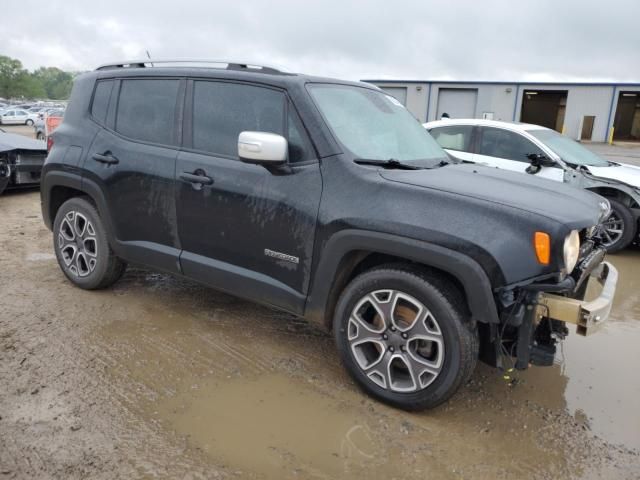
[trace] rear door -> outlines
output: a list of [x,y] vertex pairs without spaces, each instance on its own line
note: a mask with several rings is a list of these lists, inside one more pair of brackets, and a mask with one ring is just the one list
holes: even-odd
[[[473,161],[490,166],[525,173],[531,164],[528,155],[533,154],[544,154],[542,150],[530,140],[518,132],[494,127],[477,126],[478,136],[476,146],[476,152],[473,156]],[[564,170],[558,166],[556,167],[542,167],[535,175],[539,177],[546,178],[562,182],[564,178]]]
[[92,102],[92,120],[102,126],[89,149],[85,162],[85,182],[91,182],[103,193],[115,241],[114,248],[128,260],[150,265],[171,272],[180,272],[178,262],[180,247],[176,226],[175,191],[175,168],[178,149],[178,119],[183,104],[184,80],[169,78],[130,78],[98,81]]
[[[265,86],[220,81],[194,80],[189,83],[185,112],[184,145],[177,162],[177,206],[179,233],[182,246],[181,265],[185,275],[221,289],[264,303],[270,303],[297,313],[301,312],[308,286],[316,223],[322,185],[318,161],[313,148],[294,108],[283,91]],[[289,165],[271,169],[241,162],[237,154],[238,134],[243,131],[264,131],[283,135],[289,140]],[[200,183],[193,181],[193,175],[203,177]]]
[[473,162],[473,155],[472,151],[474,126],[470,125],[447,125],[449,126],[438,127],[431,129],[430,133],[440,146],[448,153],[452,156],[462,161]]
[[26,124],[28,117],[28,115],[26,111],[22,110],[16,110],[15,113],[14,122],[12,123],[19,124]]

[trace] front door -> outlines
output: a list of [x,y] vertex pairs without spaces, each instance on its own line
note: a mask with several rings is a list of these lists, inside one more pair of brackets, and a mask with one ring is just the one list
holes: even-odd
[[[528,139],[518,132],[492,127],[478,127],[478,136],[476,152],[473,157],[473,162],[499,168],[526,173],[531,164],[528,155],[533,154],[543,154],[541,149]],[[564,178],[564,170],[559,166],[543,167],[535,173],[536,177],[545,178],[562,182]]]
[[[185,147],[178,157],[176,173],[178,224],[182,247],[181,266],[186,275],[220,289],[229,291],[263,303],[270,303],[296,313],[301,313],[308,286],[316,223],[322,185],[318,160],[294,109],[282,91],[262,86],[224,82],[199,80],[189,83],[187,90],[189,100],[185,112]],[[262,131],[284,135],[289,140],[289,165],[271,169],[241,162],[237,154],[238,135],[243,131]]]
[[175,169],[178,150],[177,117],[178,99],[182,81],[177,79],[142,79],[129,78],[119,81],[107,80],[97,82],[92,109],[92,119],[103,126],[97,134],[88,152],[85,162],[86,181],[95,184],[104,195],[110,216],[111,232],[115,238],[114,249],[128,261],[151,265],[169,272],[179,273],[179,255],[180,251],[175,204]]
[[16,119],[15,118],[15,111],[9,111],[2,115],[2,123],[5,124],[11,124],[15,123]]

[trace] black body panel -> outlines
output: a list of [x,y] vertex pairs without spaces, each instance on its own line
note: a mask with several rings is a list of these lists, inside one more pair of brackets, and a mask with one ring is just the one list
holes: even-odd
[[[193,184],[186,180],[177,179],[178,229],[184,252],[181,261],[184,274],[204,282],[218,285],[217,281],[209,282],[205,269],[195,264],[200,259],[210,259],[224,262],[272,279],[302,294],[306,293],[309,282],[317,215],[322,185],[318,163],[294,167],[276,174],[262,167],[220,157],[182,151],[178,158],[177,173],[198,171],[214,180],[211,185]],[[294,257],[298,263],[265,255],[265,249]]]

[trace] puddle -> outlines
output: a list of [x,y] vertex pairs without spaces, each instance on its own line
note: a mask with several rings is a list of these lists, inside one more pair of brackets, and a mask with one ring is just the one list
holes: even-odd
[[220,462],[245,468],[274,479],[282,478],[284,472],[294,473],[302,478],[334,478],[346,476],[355,468],[360,472],[364,469],[379,470],[383,457],[364,418],[360,418],[349,408],[341,408],[336,402],[306,388],[301,388],[300,382],[278,374],[270,374],[250,381],[238,380],[211,383],[186,394],[172,398],[157,407],[159,417],[168,420],[172,428],[188,437],[190,442]]
[[560,373],[568,380],[564,395],[570,413],[579,416],[585,414],[594,433],[615,444],[621,444],[640,450],[640,417],[637,400],[640,396],[640,375],[638,371],[640,363],[640,252],[631,250],[607,258],[619,269],[619,281],[609,323],[600,331],[588,337],[580,337],[574,334],[567,339],[563,347],[564,359]]

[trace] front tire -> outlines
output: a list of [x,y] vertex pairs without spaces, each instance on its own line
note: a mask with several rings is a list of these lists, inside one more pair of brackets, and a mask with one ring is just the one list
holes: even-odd
[[608,253],[614,253],[624,249],[630,245],[634,238],[636,231],[636,226],[633,215],[625,205],[615,199],[607,198],[611,206],[611,213],[609,217],[603,221],[599,235],[602,242]]
[[443,277],[401,265],[376,268],[357,276],[345,289],[336,306],[333,328],[339,353],[349,373],[359,386],[372,396],[393,406],[407,410],[420,410],[434,407],[449,399],[472,374],[478,359],[478,334],[467,313],[463,296],[453,284]]
[[29,126],[33,126],[34,122],[33,120],[29,119],[27,121],[26,119],[25,125]]
[[57,211],[53,227],[53,240],[56,257],[63,272],[72,283],[81,288],[89,290],[106,288],[119,279],[126,269],[126,264],[113,253],[108,241],[105,227],[96,209],[86,198],[76,197],[65,202]]

